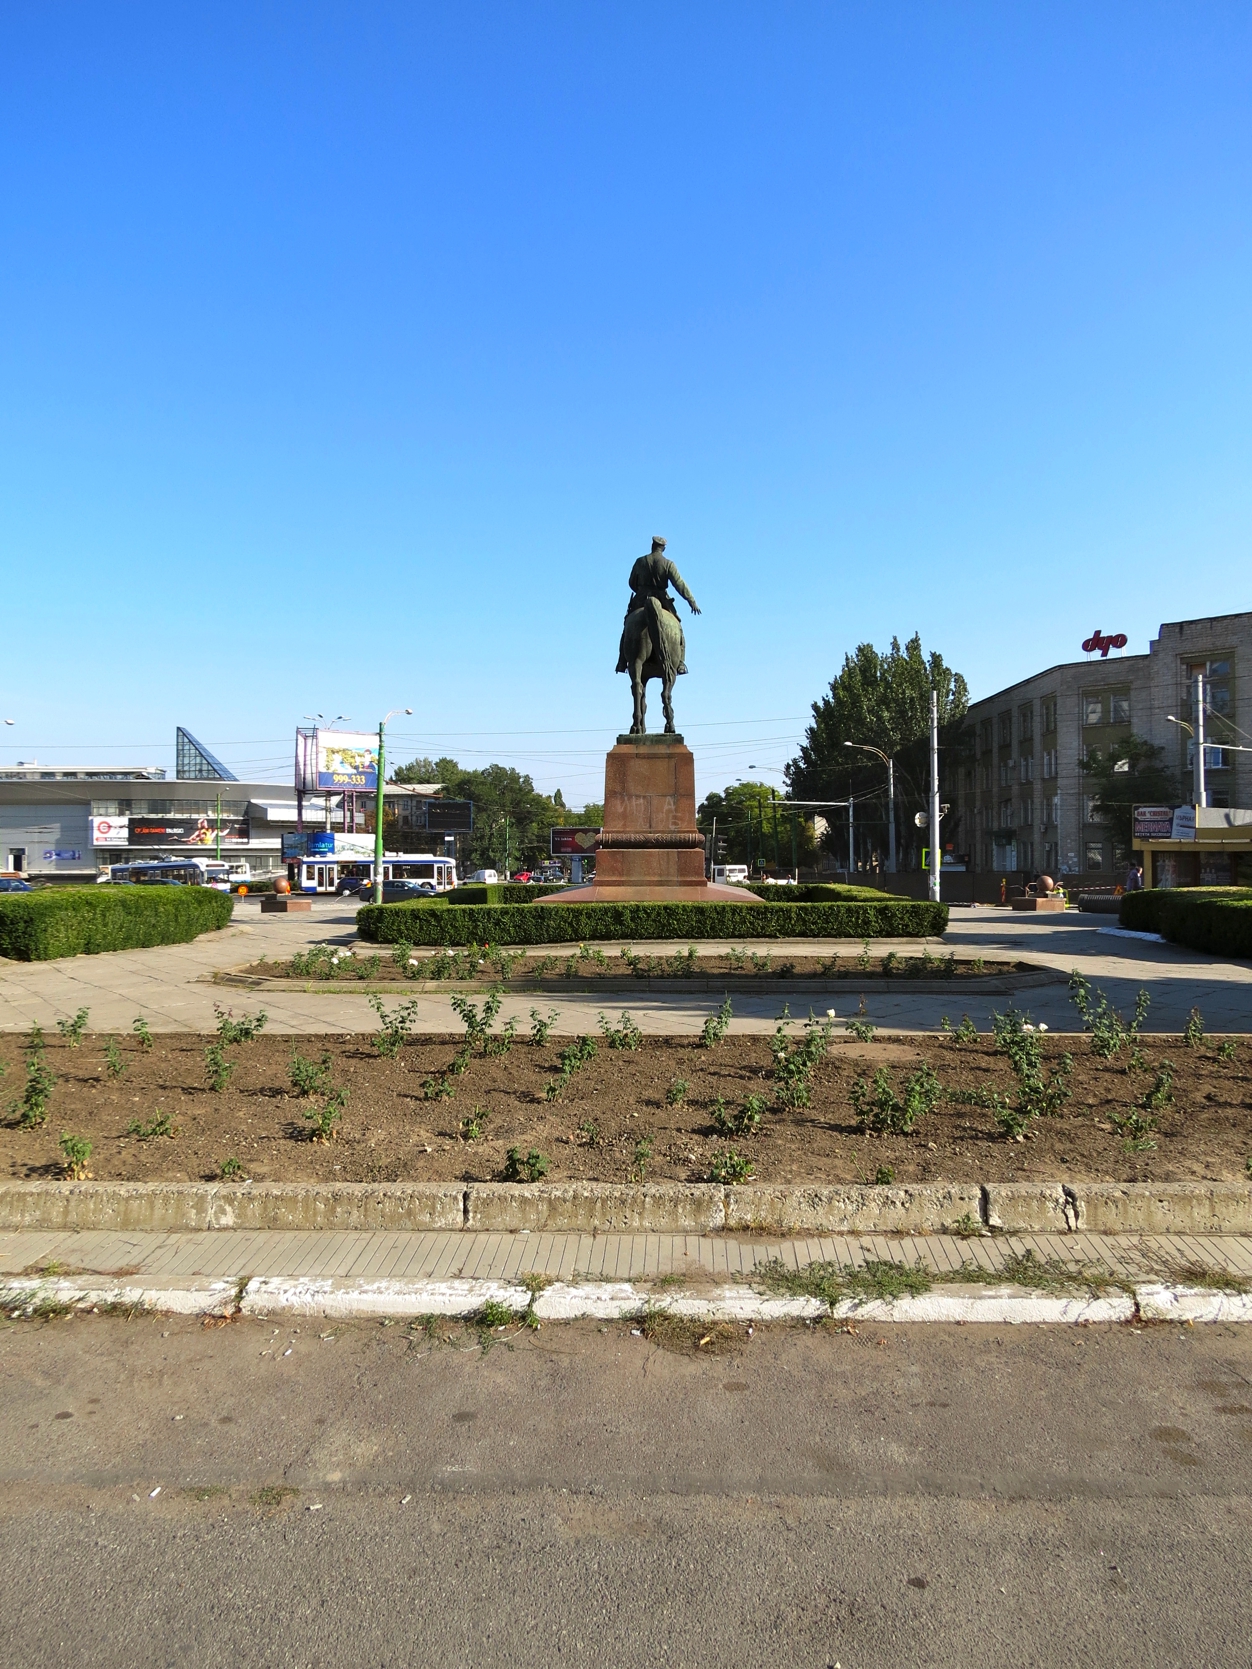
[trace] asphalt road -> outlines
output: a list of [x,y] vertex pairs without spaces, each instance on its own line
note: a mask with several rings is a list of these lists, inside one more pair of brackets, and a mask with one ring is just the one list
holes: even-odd
[[7,1665],[345,1666],[716,1665],[859,1669],[881,1666],[1240,1666],[1247,1663],[1252,1469],[1252,1329],[905,1328],[736,1330],[693,1354],[658,1348],[623,1325],[554,1325],[483,1350],[468,1330],[432,1340],[400,1325],[290,1328],[251,1320],[208,1329],[186,1320],[81,1317],[0,1329],[0,1613]]

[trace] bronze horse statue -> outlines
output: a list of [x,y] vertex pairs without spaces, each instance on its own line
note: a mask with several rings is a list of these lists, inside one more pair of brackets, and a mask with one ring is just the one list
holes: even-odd
[[636,560],[630,575],[631,594],[621,636],[617,671],[630,673],[633,701],[632,735],[646,735],[646,683],[653,678],[661,681],[666,734],[676,734],[671,694],[677,677],[686,673],[684,635],[675,604],[666,589],[671,583],[697,616],[701,612],[675,565],[664,555],[666,540],[654,536],[651,553]]

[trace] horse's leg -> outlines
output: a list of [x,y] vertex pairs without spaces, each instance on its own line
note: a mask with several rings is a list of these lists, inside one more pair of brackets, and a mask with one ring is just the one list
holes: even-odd
[[672,701],[673,677],[664,678],[662,685],[663,697],[663,707],[666,721],[665,726],[665,734],[676,734]]
[[635,694],[635,710],[632,734],[646,734],[646,678],[644,672],[647,657],[641,654],[640,658],[636,661],[632,670],[632,681]]

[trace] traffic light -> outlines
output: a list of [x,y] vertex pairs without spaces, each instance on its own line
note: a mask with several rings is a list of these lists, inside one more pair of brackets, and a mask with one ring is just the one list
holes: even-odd
[[715,856],[719,859],[724,859],[727,852],[727,837],[720,835],[716,837],[715,848]]

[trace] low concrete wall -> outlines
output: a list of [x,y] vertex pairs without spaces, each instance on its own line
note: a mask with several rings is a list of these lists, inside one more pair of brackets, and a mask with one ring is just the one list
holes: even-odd
[[976,1231],[981,1226],[1006,1233],[1252,1233],[1252,1183],[1092,1184],[805,1185],[623,1184],[259,1184],[7,1182],[0,1185],[0,1230],[97,1230],[147,1232],[252,1229],[287,1230],[372,1230],[708,1234],[911,1234]]
[[536,1185],[472,1184],[466,1190],[467,1207],[464,1226],[471,1231],[515,1232],[523,1229],[559,1232],[678,1233],[710,1233],[726,1227],[725,1189],[714,1184],[642,1184],[553,1183]]
[[741,1233],[793,1234],[798,1233],[939,1233],[965,1218],[974,1226],[980,1222],[981,1190],[978,1184],[926,1186],[814,1186],[758,1185],[726,1189],[726,1230]]

